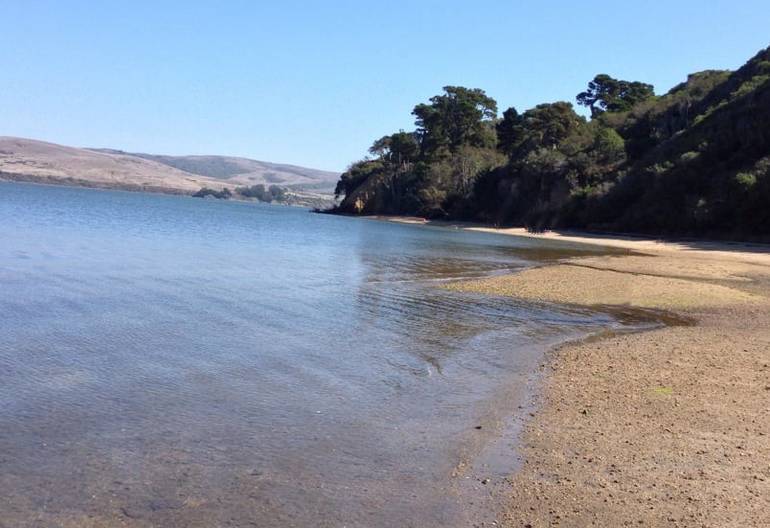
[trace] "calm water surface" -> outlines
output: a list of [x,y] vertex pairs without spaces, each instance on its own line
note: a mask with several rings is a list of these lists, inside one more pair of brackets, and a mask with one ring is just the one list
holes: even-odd
[[483,497],[472,497],[461,483],[481,478],[473,462],[491,443],[512,440],[505,425],[528,398],[527,384],[548,344],[617,324],[611,316],[450,292],[437,288],[441,281],[507,271],[575,253],[578,248],[507,237],[310,214],[302,209],[165,196],[0,183],[0,526],[14,527],[425,526],[467,526],[484,514]]

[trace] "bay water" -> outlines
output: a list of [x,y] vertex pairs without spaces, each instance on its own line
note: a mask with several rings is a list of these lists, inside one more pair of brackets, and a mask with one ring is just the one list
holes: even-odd
[[[468,526],[489,512],[482,479],[499,479],[515,467],[515,424],[529,404],[538,366],[548,345],[620,324],[609,314],[442,290],[443,282],[507,272],[598,249],[521,238],[315,214],[298,208],[125,192],[7,183],[0,185],[0,527],[161,526],[165,527],[274,526]],[[491,444],[498,446],[495,464],[478,463]]]

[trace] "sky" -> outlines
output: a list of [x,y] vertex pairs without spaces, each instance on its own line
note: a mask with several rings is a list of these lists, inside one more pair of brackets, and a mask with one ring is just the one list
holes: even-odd
[[322,1],[74,1],[1,0],[0,5],[0,134],[40,139],[73,146],[118,148],[127,151],[172,154],[224,154],[339,171],[363,156],[373,140],[386,134],[415,127],[411,109],[451,84],[483,89],[498,102],[500,113],[512,105],[521,111],[540,103],[574,99],[596,73],[652,83],[661,94],[685,79],[688,73],[708,69],[735,69],[770,43],[770,0],[566,1],[458,0]]

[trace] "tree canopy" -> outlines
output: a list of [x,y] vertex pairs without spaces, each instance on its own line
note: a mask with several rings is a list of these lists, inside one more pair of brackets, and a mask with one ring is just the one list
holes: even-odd
[[444,149],[454,153],[463,145],[482,147],[494,146],[494,134],[491,124],[497,115],[497,102],[480,89],[471,89],[455,86],[445,86],[443,94],[432,97],[429,104],[417,104],[412,113],[416,118],[417,134],[420,138],[423,154],[432,155],[440,152]]
[[606,74],[600,74],[595,76],[593,80],[589,82],[587,90],[578,94],[577,99],[578,104],[588,107],[591,111],[592,117],[595,117],[603,112],[616,112],[628,110],[638,103],[654,97],[654,87],[650,84],[634,81],[618,80]]
[[440,94],[414,107],[416,129],[383,136],[372,144],[367,158],[351,165],[338,182],[337,193],[345,196],[336,211],[352,213],[419,215],[432,218],[455,218],[536,228],[570,227],[684,234],[717,232],[770,237],[770,135],[766,134],[770,115],[770,47],[735,72],[708,71],[695,74],[662,96],[656,97],[652,85],[643,82],[619,80],[605,74],[597,75],[577,97],[577,103],[591,109],[592,120],[579,115],[568,101],[539,104],[522,112],[511,106],[497,118],[497,103],[481,89],[446,85]]
[[375,141],[369,150],[370,154],[390,163],[398,165],[405,165],[415,160],[419,153],[420,148],[417,137],[415,133],[408,133],[403,131],[385,136]]

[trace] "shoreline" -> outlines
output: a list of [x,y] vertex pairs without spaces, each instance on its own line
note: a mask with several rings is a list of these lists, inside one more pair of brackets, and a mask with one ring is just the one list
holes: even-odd
[[405,224],[455,229],[525,238],[592,245],[643,252],[678,251],[682,250],[695,251],[706,251],[715,256],[733,258],[736,252],[747,253],[770,253],[770,243],[761,242],[671,237],[656,237],[649,235],[629,233],[605,233],[576,230],[550,230],[542,232],[533,232],[521,227],[495,227],[491,225],[462,221],[430,220],[420,217],[392,215],[371,215],[358,218]]
[[[621,335],[595,336],[550,349],[542,366],[544,382],[538,394],[538,409],[525,427],[518,453],[525,461],[524,470],[510,476],[502,486],[503,526],[658,526],[761,527],[770,523],[768,420],[762,399],[767,377],[768,318],[765,312],[700,313],[693,328],[665,326]],[[754,322],[746,326],[745,317],[756,317]]]
[[[579,257],[509,275],[462,281],[444,286],[456,290],[513,297],[539,303],[569,304],[606,310],[646,310],[673,317],[659,327],[595,335],[556,346],[546,352],[534,411],[524,423],[516,455],[524,460],[520,471],[490,487],[504,513],[498,522],[510,527],[581,526],[770,526],[770,410],[766,403],[770,389],[770,247],[757,244],[702,241],[669,242],[643,238],[571,233],[527,233],[522,230],[433,223],[429,225],[627,249],[633,254]],[[421,219],[383,218],[389,221],[425,224]]]
[[[76,180],[70,181],[58,179],[38,178],[24,179],[25,175],[10,175],[23,177],[19,178],[8,177],[10,173],[0,172],[0,184],[9,184],[32,185],[77,189],[84,189],[97,191],[118,192],[192,198],[203,199],[216,199],[195,197],[193,192],[175,187],[163,187],[128,184],[105,184],[88,180]],[[312,210],[315,206],[301,202],[302,193],[297,195],[296,191],[290,191],[301,198],[295,201],[273,202],[263,202],[253,198],[245,198],[235,194],[230,198],[216,200],[240,203],[250,203],[296,207]],[[234,185],[226,188],[235,189]],[[306,195],[311,196],[312,192]]]

